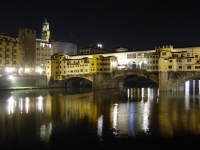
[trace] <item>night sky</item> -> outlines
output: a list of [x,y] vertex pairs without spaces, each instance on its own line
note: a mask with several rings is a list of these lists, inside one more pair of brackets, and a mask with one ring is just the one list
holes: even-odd
[[0,15],[1,14],[0,32],[17,38],[19,28],[32,28],[37,30],[37,38],[41,38],[41,33],[42,25],[46,18],[48,23],[50,23],[51,39],[77,44],[74,38],[67,32],[70,31],[78,41],[78,47],[85,46],[91,43],[98,44],[98,43],[102,44],[104,48],[109,49],[116,47],[129,47],[137,50],[144,49],[153,49],[157,46],[167,45],[171,45],[175,47],[190,46],[200,46],[200,5],[197,0],[184,0],[180,1],[176,0],[159,0],[155,1],[151,0],[61,0],[52,1],[50,0],[46,0],[6,1],[1,1]]

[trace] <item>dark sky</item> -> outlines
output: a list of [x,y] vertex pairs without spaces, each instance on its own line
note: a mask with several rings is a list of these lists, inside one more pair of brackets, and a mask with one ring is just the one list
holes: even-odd
[[37,38],[41,38],[41,32],[42,24],[46,18],[48,23],[50,23],[51,39],[68,42],[77,43],[68,32],[69,31],[75,36],[78,41],[78,47],[85,46],[91,43],[98,43],[102,44],[104,48],[110,49],[121,46],[134,48],[138,50],[141,49],[154,49],[155,46],[170,45],[175,47],[184,46],[195,46],[200,45],[200,5],[197,0],[156,0],[158,1],[150,0],[58,0],[54,1],[48,0],[42,0],[6,1],[1,1],[0,15],[1,14],[0,32],[14,37],[18,37],[18,29],[26,27],[36,29],[37,33]]

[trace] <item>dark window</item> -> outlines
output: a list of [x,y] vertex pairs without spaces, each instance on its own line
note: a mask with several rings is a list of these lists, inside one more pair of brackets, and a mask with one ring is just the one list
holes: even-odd
[[200,66],[195,66],[195,69],[200,69]]

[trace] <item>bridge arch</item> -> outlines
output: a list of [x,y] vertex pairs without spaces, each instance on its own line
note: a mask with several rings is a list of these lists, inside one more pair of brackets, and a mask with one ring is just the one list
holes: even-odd
[[60,82],[60,86],[65,87],[81,87],[92,86],[92,83],[93,81],[91,77],[75,76],[66,76],[68,77],[64,77],[66,78]]

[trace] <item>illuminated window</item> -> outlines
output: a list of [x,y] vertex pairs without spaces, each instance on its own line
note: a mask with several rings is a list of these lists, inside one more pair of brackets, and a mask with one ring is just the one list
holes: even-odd
[[136,58],[136,54],[127,54],[127,59],[132,58]]
[[145,58],[146,57],[146,53],[138,53],[138,58]]

